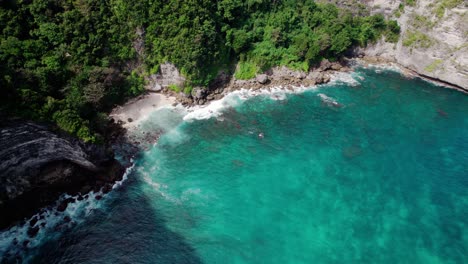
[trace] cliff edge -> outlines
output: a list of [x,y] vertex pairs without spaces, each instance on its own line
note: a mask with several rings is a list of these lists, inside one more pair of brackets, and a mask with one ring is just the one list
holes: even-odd
[[76,194],[80,193],[84,194],[92,190],[98,190],[102,187],[109,189],[115,181],[123,176],[124,168],[113,156],[112,152],[101,146],[86,144],[74,139],[54,133],[44,126],[29,122],[14,122],[0,127],[0,173],[0,229],[4,228],[17,221],[34,214],[41,208],[55,202],[62,193]]
[[390,19],[397,20],[401,30],[400,38],[397,43],[388,43],[383,39],[360,50],[364,55],[384,58],[395,62],[418,73],[423,76],[432,78],[458,86],[468,91],[468,17],[467,10],[468,2],[461,0],[395,0],[391,1],[379,0],[371,0],[361,2],[369,8],[371,14],[380,13]]

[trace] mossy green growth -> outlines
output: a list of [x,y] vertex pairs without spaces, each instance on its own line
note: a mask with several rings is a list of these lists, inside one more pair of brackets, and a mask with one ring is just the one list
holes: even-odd
[[235,78],[241,80],[247,80],[255,77],[255,76],[259,69],[257,65],[253,63],[243,61],[245,62],[240,62],[237,69],[235,73]]
[[432,20],[426,16],[415,14],[413,17],[412,21],[412,25],[417,28],[430,28],[434,26],[434,22],[430,21]]
[[182,88],[179,86],[175,84],[172,84],[168,86],[169,89],[173,91],[178,93],[182,91]]
[[416,0],[407,0],[403,1],[408,5],[411,6],[415,6],[416,4]]
[[191,93],[193,89],[193,87],[191,86],[186,86],[185,88],[184,86],[183,92],[186,94],[191,94]]
[[401,12],[398,10],[397,9],[394,13],[394,15],[396,18],[400,18],[401,16]]
[[434,8],[434,12],[435,14],[438,18],[442,18],[444,16],[446,8],[447,9],[451,9],[463,3],[463,0],[443,0],[438,3],[438,5]]
[[159,70],[159,66],[161,65],[157,64],[153,66],[152,66],[149,71],[149,74],[156,74]]
[[408,31],[406,34],[405,38],[403,41],[403,45],[409,47],[415,47],[428,48],[433,44],[433,40],[428,36],[421,32],[417,31]]
[[441,59],[437,59],[432,62],[432,63],[425,67],[425,71],[429,72],[433,72],[434,70],[438,68],[443,61]]

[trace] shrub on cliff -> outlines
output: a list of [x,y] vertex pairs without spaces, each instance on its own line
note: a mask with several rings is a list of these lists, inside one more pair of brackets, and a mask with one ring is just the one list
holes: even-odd
[[188,79],[187,86],[207,86],[216,76],[220,68],[228,68],[234,62],[241,61],[237,78],[250,78],[258,71],[277,65],[284,65],[295,69],[308,70],[310,65],[324,58],[336,59],[354,45],[364,45],[376,39],[385,31],[390,32],[388,40],[395,40],[398,26],[393,23],[386,24],[382,16],[362,16],[354,15],[331,4],[318,4],[310,0],[286,0],[282,1],[250,0],[185,1],[175,0],[160,1],[142,0],[129,1],[119,0],[44,0],[26,1],[6,0],[0,2],[0,86],[2,90],[1,110],[7,114],[54,122],[65,130],[88,140],[93,140],[98,113],[109,111],[114,105],[140,93],[143,89],[143,79],[127,62],[138,62],[151,71],[158,69],[158,65],[167,61],[174,63]]

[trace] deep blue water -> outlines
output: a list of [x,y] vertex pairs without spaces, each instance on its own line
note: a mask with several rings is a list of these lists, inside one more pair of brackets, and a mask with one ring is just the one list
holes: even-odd
[[108,197],[82,221],[60,233],[55,233],[24,253],[30,262],[47,263],[402,263],[468,263],[468,96],[456,91],[439,87],[417,79],[407,79],[394,72],[362,69],[353,74],[354,84],[338,82],[295,94],[261,95],[244,100],[233,94],[225,100],[227,105],[219,116],[200,120],[183,120],[184,113],[167,109],[154,113],[144,126],[146,131],[157,131],[163,123],[166,131],[156,146],[141,154],[128,180]]

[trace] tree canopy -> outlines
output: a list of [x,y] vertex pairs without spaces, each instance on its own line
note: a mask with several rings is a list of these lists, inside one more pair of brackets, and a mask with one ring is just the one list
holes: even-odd
[[[87,141],[99,141],[99,126],[102,122],[103,113],[124,100],[143,92],[143,75],[157,71],[160,64],[168,61],[174,63],[188,79],[188,85],[198,85],[207,86],[216,76],[218,71],[240,61],[243,71],[237,75],[246,78],[257,72],[276,65],[283,65],[296,69],[308,70],[310,66],[323,58],[336,59],[354,45],[365,45],[384,34],[391,34],[392,40],[398,35],[399,27],[395,22],[386,22],[382,16],[356,16],[331,4],[318,4],[311,0],[216,0],[136,0],[132,1],[116,0],[2,0],[0,4],[0,65],[1,113],[37,120],[54,122],[62,129]],[[144,44],[142,51],[138,53],[135,48],[137,40]],[[132,67],[132,62],[138,62],[139,68]]]

